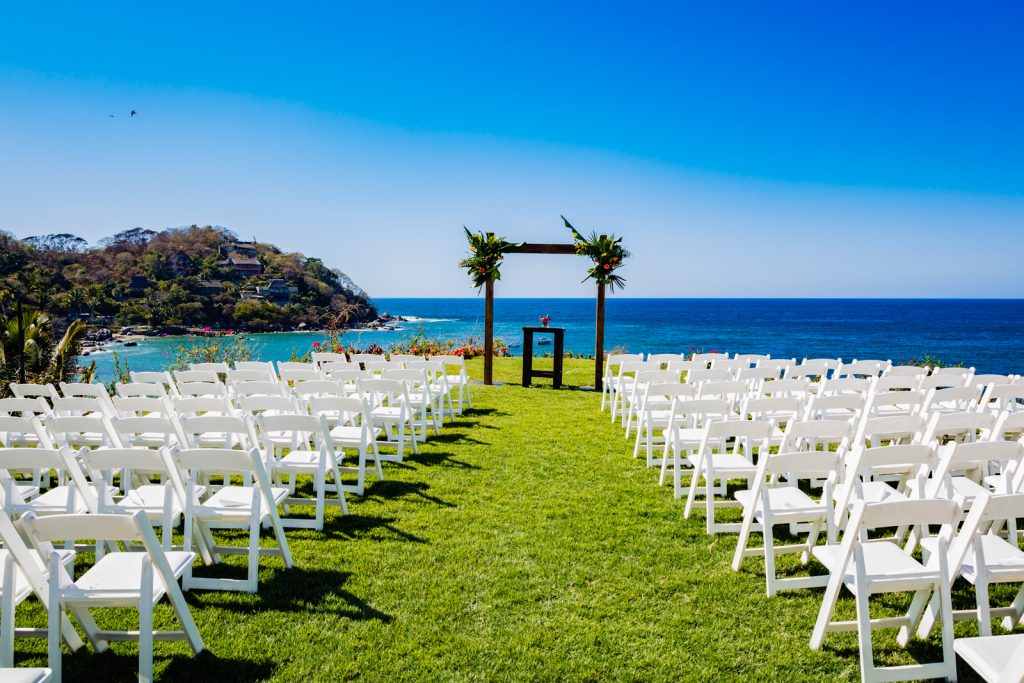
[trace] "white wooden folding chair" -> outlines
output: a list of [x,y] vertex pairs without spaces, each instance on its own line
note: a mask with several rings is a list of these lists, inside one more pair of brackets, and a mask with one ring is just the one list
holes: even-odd
[[[40,515],[72,513],[85,513],[96,508],[95,493],[88,483],[72,451],[66,447],[58,449],[36,448],[0,448],[0,478],[3,512],[13,519],[30,511]],[[47,471],[54,470],[68,477],[67,483],[61,483],[30,498],[23,497],[21,487],[16,484],[13,472],[19,470],[29,470],[39,468]],[[108,493],[112,496],[117,493],[117,488],[109,488]]]
[[[660,466],[664,455],[665,433],[670,427],[672,414],[672,405],[678,400],[693,399],[696,392],[695,386],[678,383],[678,376],[674,374],[676,381],[664,383],[649,383],[644,390],[638,414],[637,427],[633,453],[634,458],[638,457],[642,446],[645,450],[647,467]],[[659,457],[655,457],[654,448],[658,444]],[[670,378],[674,375],[670,373]]]
[[[137,512],[132,514],[68,515],[37,517],[30,513],[21,520],[22,526],[40,554],[48,559],[49,574],[48,635],[49,665],[59,680],[61,669],[61,634],[58,627],[67,609],[73,607],[76,618],[87,610],[131,607],[139,611],[139,627],[137,631],[99,630],[92,618],[80,623],[92,643],[116,640],[138,641],[139,651],[139,682],[151,682],[153,675],[153,644],[155,640],[186,640],[195,655],[203,651],[204,644],[178,583],[194,560],[195,554],[188,551],[163,551],[145,514]],[[109,552],[101,558],[77,580],[66,569],[61,554],[53,548],[52,541],[69,537],[115,543],[120,542],[139,544],[144,552]],[[153,620],[153,608],[166,595],[183,630],[177,631],[156,631]]]
[[372,457],[379,482],[384,479],[377,439],[382,433],[381,429],[372,425],[369,408],[365,400],[359,397],[345,397],[324,396],[310,398],[307,403],[310,414],[323,416],[328,422],[331,437],[337,449],[355,449],[358,463],[355,467],[340,465],[339,469],[342,473],[355,472],[357,479],[356,484],[345,484],[342,489],[360,496],[364,495],[367,465],[367,460]]
[[997,636],[957,638],[954,643],[954,651],[987,683],[1021,683],[1024,679],[1024,633]]
[[55,387],[51,384],[18,383],[10,382],[9,387],[13,396],[20,398],[42,398],[49,403],[54,399],[60,396]]
[[[4,542],[0,553],[0,643],[0,667],[12,667],[14,663],[14,637],[49,638],[48,629],[16,627],[16,607],[33,594],[45,609],[49,607],[49,566],[35,550],[31,549],[9,516],[0,511],[0,541]],[[65,614],[59,620],[62,637],[70,650],[77,651],[84,643]],[[73,566],[75,554],[74,550],[59,550],[63,564]],[[87,612],[78,616],[80,622],[91,619]],[[0,681],[5,679],[0,672]],[[100,649],[106,648],[104,643]]]
[[275,380],[279,379],[276,372],[273,362],[267,361],[236,361],[234,364],[234,369],[240,371],[258,371],[266,375],[266,379],[271,380]]
[[[700,447],[693,458],[693,474],[687,497],[684,515],[688,519],[694,507],[700,479],[705,479],[703,490],[707,533],[711,535],[722,532],[739,532],[742,523],[722,523],[716,521],[715,510],[720,508],[739,507],[736,500],[718,499],[718,494],[725,495],[726,482],[736,479],[744,479],[748,482],[756,476],[755,452],[761,457],[767,457],[769,450],[768,443],[775,426],[772,421],[731,420],[710,423],[705,428]],[[716,487],[717,482],[721,482],[721,487]]]
[[[458,407],[456,408],[457,414],[461,415],[465,409],[472,407],[471,400],[470,381],[466,367],[465,357],[456,355],[439,355],[429,357],[434,361],[441,362],[445,369],[446,381],[451,391],[457,393],[456,403]],[[602,411],[604,408],[605,395],[607,390],[603,389],[602,396]]]
[[[779,591],[825,586],[826,576],[810,576],[779,578],[776,573],[776,554],[799,553],[801,562],[805,566],[824,526],[828,543],[835,543],[835,528],[832,516],[834,490],[848,442],[845,438],[838,452],[797,451],[761,456],[751,489],[736,491],[735,498],[743,506],[743,520],[732,564],[734,571],[740,571],[744,557],[760,556],[764,558],[767,596],[772,597]],[[811,524],[805,543],[776,545],[774,531],[776,525],[794,525],[800,523]],[[800,480],[826,479],[820,499],[815,500],[797,485]],[[763,547],[753,549],[748,545],[751,533],[761,531],[764,541]],[[809,426],[822,423],[801,423]]]
[[74,383],[60,382],[61,393],[64,397],[71,398],[91,398],[95,399],[103,404],[103,410],[104,414],[113,415],[113,407],[110,396],[106,388],[103,384],[95,383]]
[[[674,498],[678,499],[688,494],[689,488],[697,483],[693,476],[693,459],[703,440],[705,427],[712,422],[728,420],[732,415],[731,407],[725,399],[692,399],[678,396],[672,403],[668,426],[664,432],[665,436],[659,485],[664,485],[670,466],[673,482]],[[683,473],[691,476],[688,486],[684,487],[682,481]]]
[[158,383],[163,385],[167,391],[169,396],[174,397],[178,396],[177,389],[173,378],[169,372],[165,371],[131,371],[129,374],[133,383]]
[[93,417],[101,416],[106,417],[111,417],[116,414],[111,401],[104,401],[93,397],[73,396],[56,398],[53,402],[52,415],[62,417],[86,416]]
[[370,419],[373,427],[383,429],[384,439],[378,442],[378,447],[382,445],[394,446],[397,452],[393,454],[379,454],[380,459],[387,461],[402,462],[404,455],[404,450],[407,441],[411,444],[414,454],[418,454],[415,419],[412,412],[406,383],[398,380],[374,379],[364,379],[359,381],[359,393],[364,394],[370,407]]
[[[37,417],[0,416],[0,447],[9,448],[37,448],[54,449],[53,443]],[[38,495],[41,489],[49,484],[49,470],[41,467],[34,467],[28,470],[11,472],[12,476],[20,475],[30,477],[27,481],[20,479],[12,483],[18,489],[23,498],[30,499]],[[15,399],[19,400],[34,400],[32,399]]]
[[[180,482],[180,489],[186,492],[184,511],[184,548],[191,549],[195,537],[202,536],[203,544],[197,544],[201,556],[206,548],[211,555],[203,558],[205,563],[218,563],[224,554],[242,554],[248,556],[246,579],[210,578],[193,576],[191,564],[186,570],[183,579],[183,589],[220,590],[257,592],[259,560],[261,556],[282,557],[286,567],[293,567],[293,562],[277,507],[289,496],[288,488],[272,486],[267,469],[258,449],[240,450],[202,448],[180,450],[170,454],[176,466],[169,468],[172,478],[184,473],[188,480]],[[200,503],[195,492],[200,480],[213,475],[241,477],[241,482],[226,484]],[[249,533],[248,546],[219,545],[211,532],[219,528],[247,529]],[[260,528],[266,522],[274,535],[278,547],[260,547]]]
[[[812,649],[820,649],[828,632],[857,630],[860,649],[861,679],[866,682],[940,678],[956,680],[956,668],[953,653],[953,631],[949,568],[947,564],[947,541],[960,518],[961,508],[956,502],[945,500],[901,500],[871,504],[857,500],[841,543],[814,547],[812,555],[829,570],[829,578],[810,643]],[[886,668],[874,665],[873,630],[883,628],[915,629],[909,615],[872,619],[869,609],[870,595],[894,592],[915,592],[915,599],[928,599],[932,592],[938,595],[942,627],[942,660],[938,662]],[[881,538],[868,539],[869,532],[888,528],[927,525],[942,525],[933,563],[923,564],[912,555],[915,548]],[[856,602],[857,621],[833,621],[832,617],[843,586],[853,595]]]
[[[329,503],[340,507],[342,514],[347,514],[348,510],[340,475],[339,465],[344,453],[335,447],[326,418],[322,416],[287,414],[275,415],[261,414],[255,420],[265,451],[269,456],[269,471],[272,481],[280,484],[282,475],[289,478],[288,488],[290,495],[283,502],[285,506],[314,505],[315,511],[313,520],[281,516],[282,526],[293,528],[310,528],[321,530],[324,522],[325,506]],[[309,476],[313,477],[314,500],[295,496],[297,476]],[[333,492],[337,500],[328,500],[328,492]],[[273,433],[274,439],[266,438]]]
[[438,418],[442,424],[445,415],[449,416],[450,420],[454,423],[456,414],[452,393],[452,389],[448,382],[445,366],[438,361],[417,358],[406,362],[406,367],[411,370],[420,370],[424,372],[435,403],[438,407]]

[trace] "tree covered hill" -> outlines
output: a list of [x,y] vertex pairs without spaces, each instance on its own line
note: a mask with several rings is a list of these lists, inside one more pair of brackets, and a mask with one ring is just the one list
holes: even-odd
[[21,239],[0,231],[0,295],[0,299],[21,299],[49,313],[72,317],[113,320],[123,325],[145,325],[153,327],[186,326],[261,331],[354,324],[374,319],[377,313],[365,293],[341,271],[329,267],[319,258],[284,252],[272,244],[240,241],[237,235],[226,228],[195,225],[156,231],[134,228],[105,239],[93,248],[84,240],[71,234],[52,234]]

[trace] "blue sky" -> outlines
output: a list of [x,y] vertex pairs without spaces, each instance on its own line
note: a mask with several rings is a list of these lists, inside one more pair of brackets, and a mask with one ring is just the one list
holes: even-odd
[[[68,230],[93,241],[124,228],[210,223],[326,259],[377,296],[471,296],[475,292],[454,264],[464,250],[462,224],[532,241],[564,241],[560,212],[582,227],[623,234],[634,256],[624,270],[629,296],[1024,296],[1018,263],[1024,248],[1024,54],[1018,43],[1023,10],[1011,3],[968,6],[962,3],[597,3],[412,4],[340,3],[9,4],[0,23],[0,227],[20,236]],[[582,264],[569,257],[515,257],[507,261],[500,296],[590,296]]]

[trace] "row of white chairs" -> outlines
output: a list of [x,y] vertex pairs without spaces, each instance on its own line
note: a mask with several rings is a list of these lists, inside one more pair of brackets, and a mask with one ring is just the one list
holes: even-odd
[[[1002,619],[1003,627],[1012,631],[1024,614],[1024,554],[1019,547],[1017,520],[1024,517],[1024,416],[1019,395],[1009,389],[993,392],[993,387],[1014,387],[1014,376],[998,376],[929,388],[883,385],[884,370],[866,377],[816,375],[817,388],[780,385],[770,394],[755,386],[732,387],[736,396],[713,386],[738,380],[706,379],[688,385],[678,376],[645,375],[668,369],[664,367],[611,376],[627,379],[608,393],[639,429],[633,455],[646,442],[649,465],[662,465],[661,484],[671,471],[676,497],[685,497],[684,516],[692,516],[702,496],[707,533],[738,533],[733,569],[740,570],[746,557],[764,558],[767,592],[825,587],[825,593],[810,645],[819,649],[830,631],[858,631],[862,681],[956,678],[955,651],[988,680],[1024,680],[1024,635],[991,636],[991,619]],[[892,669],[874,665],[872,630],[897,627],[901,646],[915,636],[926,638],[937,624],[942,626],[942,661]],[[915,595],[907,614],[896,618],[871,618],[868,597],[884,592],[910,592]],[[797,553],[803,565],[815,559],[827,574],[778,578],[775,558],[788,553]],[[960,577],[975,586],[976,608],[952,611],[951,584]],[[1008,582],[1021,587],[1011,605],[998,608],[989,605],[988,585]],[[844,585],[857,601],[857,620],[849,622],[834,621],[834,610]],[[952,622],[965,617],[977,621],[980,637],[953,640]],[[774,531],[779,525],[807,538],[799,543],[777,544]],[[834,393],[821,393],[822,387],[849,379],[865,381]],[[738,506],[740,522],[720,520],[715,511]],[[631,410],[625,397],[627,382],[633,385],[637,406]],[[729,484],[739,481],[747,485],[730,496]],[[765,543],[752,548],[751,535],[760,533]],[[658,442],[662,457],[652,456]],[[788,379],[781,375],[764,386]]]
[[[363,495],[368,471],[383,479],[382,461],[401,461],[404,447],[425,441],[431,423],[436,431],[445,415],[453,418],[462,407],[432,399],[432,390],[450,396],[447,373],[413,365],[423,359],[408,361],[414,367],[349,368],[351,379],[240,379],[227,391],[201,395],[178,391],[194,378],[161,374],[159,381],[119,385],[112,398],[101,385],[61,384],[59,394],[53,386],[13,385],[16,397],[0,401],[0,597],[0,667],[12,667],[14,636],[48,637],[50,673],[60,680],[62,642],[73,651],[84,645],[73,623],[82,629],[93,648],[102,652],[111,640],[139,640],[139,680],[151,680],[154,640],[185,639],[196,654],[205,647],[182,594],[190,589],[258,591],[260,557],[278,556],[287,567],[294,566],[285,528],[323,528],[327,506],[347,512],[346,494]],[[139,610],[139,630],[116,632],[99,629],[89,610],[127,605]],[[216,578],[192,574],[196,559],[206,566],[238,553],[247,557],[244,578]],[[47,630],[15,628],[15,607],[33,594],[48,610]],[[153,605],[167,596],[182,626],[179,631],[155,632],[152,620]],[[76,580],[73,566],[76,551],[95,551],[96,562]],[[241,546],[217,539],[217,529],[247,530],[249,543]],[[313,497],[298,495],[299,476],[313,479]],[[173,545],[175,528],[183,529],[182,545]],[[273,535],[273,544],[259,542],[263,530]],[[299,505],[313,508],[312,514],[294,514]],[[211,384],[225,385],[221,372]]]

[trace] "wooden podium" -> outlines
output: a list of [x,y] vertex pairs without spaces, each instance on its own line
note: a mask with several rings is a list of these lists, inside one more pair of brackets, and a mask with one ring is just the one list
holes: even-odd
[[[529,387],[533,378],[553,378],[553,388],[559,389],[562,383],[565,328],[541,327],[531,327],[523,327],[523,352],[522,383],[523,387]],[[533,358],[534,334],[553,334],[553,349],[554,369],[550,371],[533,369]]]

